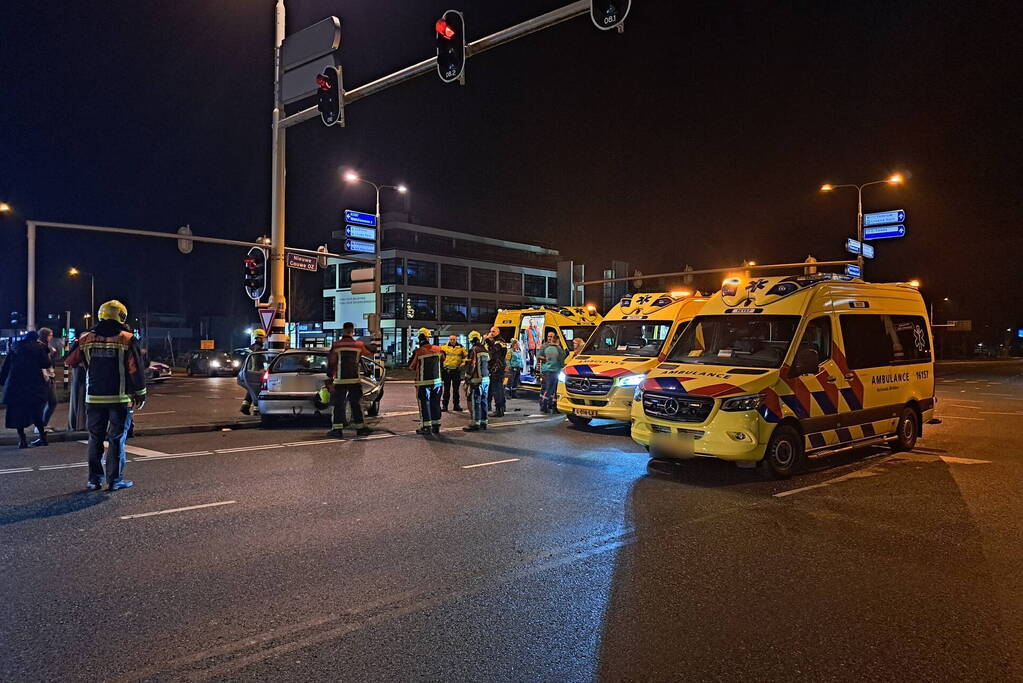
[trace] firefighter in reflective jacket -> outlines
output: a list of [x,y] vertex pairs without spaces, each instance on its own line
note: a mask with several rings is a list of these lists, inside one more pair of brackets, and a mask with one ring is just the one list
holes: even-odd
[[[262,329],[256,329],[253,333],[253,342],[248,348],[250,352],[256,352],[263,351],[265,347],[266,332]],[[253,406],[255,397],[247,391],[240,410],[244,415],[249,415]]]
[[92,329],[82,334],[65,360],[67,367],[84,367],[86,371],[86,412],[89,435],[88,450],[88,490],[98,490],[102,486],[104,474],[103,461],[104,441],[108,441],[106,456],[106,477],[109,491],[131,487],[133,482],[123,478],[125,463],[125,441],[131,426],[132,410],[140,411],[144,407],[146,396],[146,380],[140,347],[136,339],[126,325],[127,309],[121,302],[113,300],[102,304],[98,310],[99,323]]
[[342,329],[342,338],[331,345],[328,357],[328,378],[333,380],[332,404],[333,408],[332,429],[328,432],[328,436],[344,438],[343,430],[345,426],[345,405],[350,406],[352,422],[351,426],[355,429],[358,436],[366,436],[371,430],[364,425],[361,402],[362,388],[360,374],[361,356],[373,358],[373,348],[353,338],[354,324],[350,322],[345,322]]
[[416,372],[415,382],[418,402],[423,426],[415,432],[421,435],[436,434],[440,433],[442,384],[441,371],[445,355],[441,347],[431,343],[429,329],[421,328],[418,334],[419,347],[415,351],[408,368]]
[[487,396],[490,382],[489,371],[489,355],[483,342],[482,335],[477,331],[471,331],[468,336],[470,344],[470,350],[466,360],[465,373],[472,422],[469,426],[463,427],[464,431],[473,432],[487,429]]

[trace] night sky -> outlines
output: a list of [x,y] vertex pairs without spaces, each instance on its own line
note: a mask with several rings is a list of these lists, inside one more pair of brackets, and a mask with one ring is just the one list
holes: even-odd
[[[309,122],[288,130],[288,244],[312,248],[326,241],[345,207],[372,210],[372,190],[341,183],[339,169],[353,167],[372,180],[409,184],[412,212],[427,224],[496,237],[545,243],[588,265],[591,278],[611,259],[626,260],[646,272],[732,265],[746,258],[764,262],[844,258],[842,244],[855,226],[855,192],[818,193],[821,182],[865,182],[901,170],[909,179],[904,188],[874,187],[865,190],[866,210],[907,209],[908,238],[877,243],[879,257],[868,269],[869,280],[922,279],[926,297],[951,298],[945,317],[970,318],[1003,327],[1023,325],[1023,310],[1015,285],[1023,240],[1020,14],[1010,3],[706,3],[635,0],[623,34],[599,32],[584,16],[468,60],[466,86],[444,85],[434,73],[350,106],[345,129]],[[173,231],[187,222],[197,234],[252,240],[269,231],[273,0],[77,1],[8,0],[0,8],[0,197],[17,211],[0,219],[0,312],[24,308],[24,218]],[[251,309],[241,289],[241,249],[199,245],[191,256],[180,256],[172,243],[45,230],[40,236],[39,313],[88,306],[88,292],[62,275],[69,264],[97,274],[97,299],[119,297],[134,309],[244,315]],[[463,9],[470,40],[564,4],[558,0],[503,2],[289,0],[289,34],[333,13],[341,17],[344,78],[349,89],[433,55],[433,22],[447,8]],[[319,275],[296,280],[319,311]],[[384,206],[400,207],[399,198],[385,196]]]

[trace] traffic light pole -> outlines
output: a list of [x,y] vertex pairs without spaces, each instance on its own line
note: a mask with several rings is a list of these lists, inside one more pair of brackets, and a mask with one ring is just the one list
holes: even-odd
[[285,13],[284,0],[277,0],[275,10],[274,91],[272,150],[271,241],[269,263],[271,292],[270,303],[276,309],[269,333],[268,344],[269,349],[283,349],[288,347],[287,326],[287,303],[284,290],[285,256],[285,190],[286,186],[285,127],[281,125],[283,109],[281,98],[282,56],[282,47],[285,36]]

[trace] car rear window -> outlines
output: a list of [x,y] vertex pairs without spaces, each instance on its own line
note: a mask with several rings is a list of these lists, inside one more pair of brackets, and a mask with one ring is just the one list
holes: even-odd
[[271,373],[306,372],[317,372],[326,373],[327,369],[327,354],[301,353],[295,353],[293,354],[284,354],[279,356],[271,368]]

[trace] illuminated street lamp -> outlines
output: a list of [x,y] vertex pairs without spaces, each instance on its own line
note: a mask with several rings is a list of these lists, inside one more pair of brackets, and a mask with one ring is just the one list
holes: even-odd
[[[827,192],[842,188],[856,188],[858,199],[857,208],[857,241],[862,245],[864,240],[863,235],[863,224],[862,191],[864,187],[880,184],[898,185],[904,182],[904,176],[900,173],[894,173],[887,178],[882,180],[873,181],[857,185],[855,184],[834,184],[826,183],[820,186],[820,191]],[[861,247],[861,252],[857,256],[857,260],[861,273],[860,277],[863,277],[864,258]]]
[[90,277],[90,313],[86,315],[91,318],[91,311],[95,309],[95,291],[94,286],[95,280],[93,274],[84,272],[77,268],[72,266],[67,271],[68,276],[75,277],[82,275],[86,275]]
[[6,202],[0,202],[0,214],[5,213],[11,213],[13,210],[10,204]]

